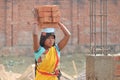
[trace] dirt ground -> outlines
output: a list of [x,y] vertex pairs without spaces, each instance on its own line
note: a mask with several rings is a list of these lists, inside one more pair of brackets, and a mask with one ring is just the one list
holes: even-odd
[[[3,76],[5,75],[12,78],[8,80],[15,80],[15,78],[19,78],[22,74],[24,74],[28,67],[32,64],[34,64],[34,56],[16,56],[10,55],[8,56],[0,56],[0,64],[3,66],[1,67],[0,68],[2,68],[0,72],[0,79],[3,80],[7,80],[9,79],[5,79],[3,78],[7,78]],[[77,74],[78,76],[76,80],[85,80],[84,75],[85,77],[85,55],[81,54],[79,54],[75,53],[77,54],[61,55],[61,63],[60,61],[61,65],[60,63],[61,67],[61,71],[65,72],[65,73],[74,78],[75,78]],[[67,78],[63,77],[62,76],[62,80],[67,80]],[[73,63],[74,60],[74,65]],[[76,71],[75,69],[76,67]],[[26,78],[25,80],[27,80]],[[29,78],[28,80],[30,80]],[[30,75],[29,76],[30,78]]]

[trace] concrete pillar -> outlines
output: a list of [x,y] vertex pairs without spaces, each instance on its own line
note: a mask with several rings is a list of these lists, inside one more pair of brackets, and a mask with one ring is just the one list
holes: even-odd
[[86,58],[86,80],[120,80],[120,56],[94,56],[88,55]]

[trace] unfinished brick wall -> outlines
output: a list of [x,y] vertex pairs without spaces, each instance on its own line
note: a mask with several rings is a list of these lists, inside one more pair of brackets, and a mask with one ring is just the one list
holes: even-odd
[[[32,51],[32,26],[33,16],[32,11],[33,7],[37,5],[56,4],[60,6],[61,11],[62,15],[61,20],[66,26],[70,31],[72,34],[72,35],[67,46],[66,47],[63,51],[67,52],[71,50],[72,47],[74,52],[76,46],[80,45],[89,45],[89,30],[90,32],[89,23],[90,25],[89,16],[89,1],[87,0],[23,0],[1,0],[0,3],[0,14],[1,12],[0,19],[0,49],[1,53],[10,53],[6,51],[10,49],[7,48],[14,47],[14,50],[12,50],[13,52],[18,54],[21,53],[31,53]],[[120,41],[120,22],[119,24],[120,18],[120,10],[119,12],[120,1],[118,0],[108,0],[108,44],[113,45],[118,45],[118,49],[119,49]],[[60,37],[57,38],[57,43],[62,37],[59,36],[61,36],[61,31],[57,30],[57,31],[56,35]],[[98,33],[100,31],[99,27],[98,29]],[[98,40],[100,39],[98,36]],[[63,37],[63,34],[62,35]]]
[[5,46],[5,27],[4,29],[5,23],[5,16],[4,11],[5,13],[4,9],[4,5],[5,5],[4,1],[1,1],[0,4],[0,15],[1,13],[0,18],[0,48],[2,48],[2,46]]

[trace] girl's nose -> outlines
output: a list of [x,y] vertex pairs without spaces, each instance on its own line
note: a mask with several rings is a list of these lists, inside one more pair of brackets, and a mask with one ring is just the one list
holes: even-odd
[[51,38],[50,40],[52,41],[54,39]]

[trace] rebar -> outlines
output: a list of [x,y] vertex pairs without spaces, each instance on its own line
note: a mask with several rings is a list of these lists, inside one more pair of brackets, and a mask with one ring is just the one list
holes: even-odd
[[[96,55],[97,52],[95,51],[100,50],[101,55],[102,54],[106,54],[107,56],[107,0],[89,0],[90,2],[90,51],[91,53]],[[97,38],[98,34],[96,32],[96,26],[97,28],[99,24],[100,30],[100,35],[99,40],[100,40],[100,44],[98,44],[99,41],[97,41],[98,39],[97,40],[98,36]],[[96,14],[97,10],[99,10],[99,15],[97,12]],[[97,46],[100,46],[100,49],[97,48]],[[100,7],[100,9],[97,8]],[[100,20],[97,19],[101,18],[100,19]],[[96,22],[100,21],[99,22],[99,23]]]

